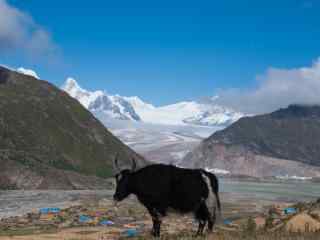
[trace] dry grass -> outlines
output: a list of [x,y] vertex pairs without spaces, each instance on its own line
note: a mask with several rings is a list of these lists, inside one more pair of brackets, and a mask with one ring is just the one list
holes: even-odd
[[[272,233],[264,232],[266,233],[259,232],[252,234],[248,234],[244,232],[221,232],[210,235],[201,237],[195,237],[190,234],[165,235],[164,235],[158,240],[320,240],[320,233],[282,233],[284,232],[278,233]],[[140,236],[142,237],[132,238],[135,240],[148,240],[155,239],[151,236]],[[119,238],[123,240],[128,238]]]

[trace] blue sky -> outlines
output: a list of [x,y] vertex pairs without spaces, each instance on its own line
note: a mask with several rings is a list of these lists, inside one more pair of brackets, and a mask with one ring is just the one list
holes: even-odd
[[0,63],[16,67],[22,66],[33,69],[43,78],[60,86],[67,77],[74,77],[85,89],[104,89],[113,94],[117,93],[128,96],[137,95],[143,99],[156,105],[160,105],[214,95],[217,89],[250,88],[257,84],[256,76],[265,74],[268,68],[291,69],[309,65],[320,56],[320,1],[315,0],[249,1],[228,0],[220,1],[149,1],[96,1],[67,1],[9,0],[7,3],[25,14],[29,14],[35,23],[31,28],[40,27],[50,34],[50,45],[54,45],[54,49],[49,56],[32,56],[16,49],[5,49],[0,47]]

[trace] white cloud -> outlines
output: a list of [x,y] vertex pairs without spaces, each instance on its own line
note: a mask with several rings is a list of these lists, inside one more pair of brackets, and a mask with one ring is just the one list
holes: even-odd
[[55,53],[57,49],[51,38],[49,33],[42,27],[34,22],[31,16],[24,12],[8,4],[6,0],[0,0],[0,51],[4,52],[19,51],[23,50],[31,57],[45,56],[49,56]]
[[285,107],[293,103],[302,104],[320,104],[320,57],[309,67],[304,67],[293,69],[283,69],[271,68],[263,75],[257,78],[258,84],[256,88],[250,89],[222,89],[218,90],[219,99],[216,101],[228,106],[247,113],[264,113],[273,111],[281,107]]
[[21,67],[17,69],[18,72],[23,74],[31,76],[35,78],[39,79],[39,77],[36,72],[30,69],[26,69],[22,67]]

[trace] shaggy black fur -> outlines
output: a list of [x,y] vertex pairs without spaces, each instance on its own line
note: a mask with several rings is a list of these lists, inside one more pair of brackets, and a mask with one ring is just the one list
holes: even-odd
[[[197,234],[202,234],[205,226],[208,221],[208,230],[211,231],[215,222],[215,209],[210,212],[206,205],[206,201],[209,195],[209,191],[212,191],[216,199],[216,207],[220,212],[220,202],[218,194],[218,180],[215,175],[200,169],[184,169],[169,165],[155,164],[141,169],[135,172],[128,170],[124,170],[116,175],[117,182],[117,186],[114,198],[117,201],[121,201],[131,194],[136,195],[139,200],[148,210],[153,220],[153,236],[160,236],[161,217],[166,216],[168,209],[171,208],[181,213],[186,213],[193,212],[196,218],[199,222],[199,226]],[[207,176],[210,180],[211,188],[213,189],[209,189],[205,181],[203,175]]]

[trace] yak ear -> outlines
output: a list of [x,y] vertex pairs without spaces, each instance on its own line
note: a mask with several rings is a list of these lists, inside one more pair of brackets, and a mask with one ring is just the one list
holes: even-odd
[[134,172],[135,171],[137,166],[135,158],[132,158],[132,166],[131,171]]
[[121,170],[118,164],[118,158],[119,154],[117,153],[113,162],[114,171],[115,169],[117,172],[121,172]]

